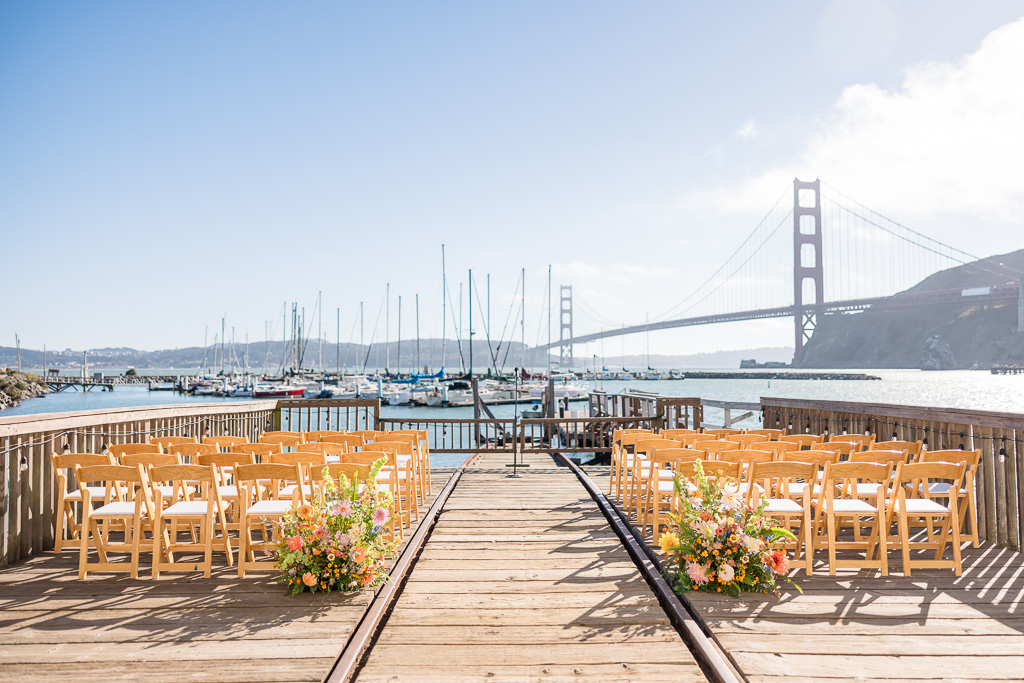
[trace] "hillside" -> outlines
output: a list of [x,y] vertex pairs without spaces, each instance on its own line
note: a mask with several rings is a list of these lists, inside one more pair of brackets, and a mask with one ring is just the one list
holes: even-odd
[[[924,368],[929,362],[936,366],[928,369],[985,368],[1001,364],[1024,365],[1024,334],[1017,331],[1018,313],[1016,304],[969,307],[954,306],[894,311],[867,311],[862,313],[823,316],[812,338],[805,348],[802,368]],[[1024,249],[1007,254],[994,256],[933,274],[907,291],[918,292],[973,288],[1000,284],[1020,279],[1024,273]]]

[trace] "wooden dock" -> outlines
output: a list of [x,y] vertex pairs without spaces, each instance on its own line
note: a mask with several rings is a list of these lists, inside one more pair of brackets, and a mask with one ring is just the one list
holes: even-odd
[[[78,680],[145,679],[149,681],[320,681],[333,665],[343,641],[363,616],[373,592],[286,595],[273,573],[255,572],[239,580],[236,567],[216,566],[212,579],[203,579],[200,574],[165,574],[156,582],[147,577],[134,581],[122,574],[95,574],[83,582],[77,578],[77,552],[65,550],[59,557],[50,551],[0,570],[0,680]],[[452,470],[433,470],[435,493],[447,480]]]
[[[523,478],[507,479],[509,455],[491,453],[465,469],[442,508],[419,553],[365,650],[360,649],[350,681],[635,681],[691,681],[707,679],[670,616],[594,499],[557,457],[528,453]],[[208,580],[192,575],[167,576],[155,581],[100,573],[83,582],[77,579],[77,554],[44,552],[0,570],[0,680],[36,679],[265,680],[321,680],[333,669],[348,638],[377,602],[373,593],[286,596],[268,572],[239,580],[233,568],[221,568]],[[891,576],[882,578],[872,571],[846,571],[830,578],[822,561],[811,579],[794,572],[805,593],[786,589],[781,598],[745,594],[741,599],[692,593],[683,599],[733,666],[735,679],[761,683],[802,683],[826,680],[1024,680],[1024,555],[985,542],[980,549],[965,549],[964,576],[957,578],[949,570],[917,570],[910,579],[900,575],[898,552],[892,554]],[[587,468],[599,490],[607,490],[607,468]],[[434,489],[439,492],[452,470],[435,470]]]
[[464,473],[427,542],[393,610],[354,680],[361,681],[562,681],[702,681],[706,679],[652,591],[591,497],[568,468],[557,467],[551,455],[526,455],[527,469],[521,479],[507,478],[509,455],[491,454]]
[[813,577],[792,574],[805,593],[787,589],[781,598],[749,595],[736,599],[701,593],[686,597],[748,682],[807,683],[814,681],[864,680],[1024,681],[1024,555],[983,542],[982,548],[965,550],[963,577],[957,577],[949,570],[915,570],[909,579],[899,574],[898,552],[891,554],[893,575],[883,578],[872,571],[844,571],[830,578],[823,563]]

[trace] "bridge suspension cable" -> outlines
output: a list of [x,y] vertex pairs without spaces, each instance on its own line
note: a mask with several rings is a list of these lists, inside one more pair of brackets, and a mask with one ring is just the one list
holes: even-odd
[[[758,224],[721,266],[687,296],[672,307],[664,312],[651,318],[650,323],[668,319],[677,313],[692,299],[700,294],[702,290],[712,283],[744,250],[747,246],[769,221],[782,201],[791,194],[791,184],[780,195],[773,205]],[[726,281],[737,273],[739,268],[750,261],[751,257],[759,251],[767,243],[766,238],[740,266],[726,277]],[[777,224],[769,237],[779,229]],[[717,287],[711,292],[718,291],[724,282]],[[694,304],[682,311],[692,310]],[[696,303],[706,300],[706,296]]]

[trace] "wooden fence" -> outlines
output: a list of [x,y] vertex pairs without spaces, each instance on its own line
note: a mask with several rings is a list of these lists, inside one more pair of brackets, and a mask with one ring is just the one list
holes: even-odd
[[276,401],[250,401],[199,406],[167,406],[28,415],[0,418],[0,453],[5,457],[0,463],[0,567],[53,547],[55,511],[57,500],[56,483],[50,456],[54,451],[101,453],[105,445],[145,441],[151,436],[244,435],[252,440],[275,425]]
[[761,398],[764,427],[785,429],[791,433],[841,434],[845,433],[874,434],[877,440],[922,440],[928,450],[964,449],[981,451],[982,456],[975,482],[980,535],[986,539],[1001,546],[1017,550],[1022,549],[1022,513],[1024,509],[1024,414],[879,404],[771,398]]

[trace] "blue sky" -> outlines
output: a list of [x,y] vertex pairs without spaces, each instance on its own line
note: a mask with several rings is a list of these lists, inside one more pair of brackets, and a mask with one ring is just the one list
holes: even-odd
[[[339,308],[343,342],[349,339],[360,301],[365,301],[368,339],[388,281],[392,287],[391,339],[396,335],[397,295],[403,295],[403,337],[412,336],[412,298],[419,293],[422,336],[441,334],[440,245],[445,244],[453,299],[471,267],[481,291],[490,272],[494,327],[506,318],[521,268],[527,269],[526,341],[546,340],[546,273],[551,263],[555,285],[572,284],[583,302],[609,321],[635,323],[673,305],[713,271],[754,227],[794,176],[820,178],[900,222],[981,255],[1021,248],[1022,158],[1021,5],[1015,2],[870,2],[647,3],[641,6],[612,2],[422,3],[5,3],[0,6],[0,237],[7,283],[0,309],[0,344],[50,348],[120,346],[153,349],[199,345],[225,313],[238,338],[262,339],[268,320],[279,330],[283,301],[297,301],[309,311],[322,290],[325,335],[332,340]],[[780,320],[661,333],[650,338],[651,352],[684,353],[790,343],[791,323]],[[608,342],[607,353],[642,352],[646,339]],[[601,327],[577,307],[577,333]]]

